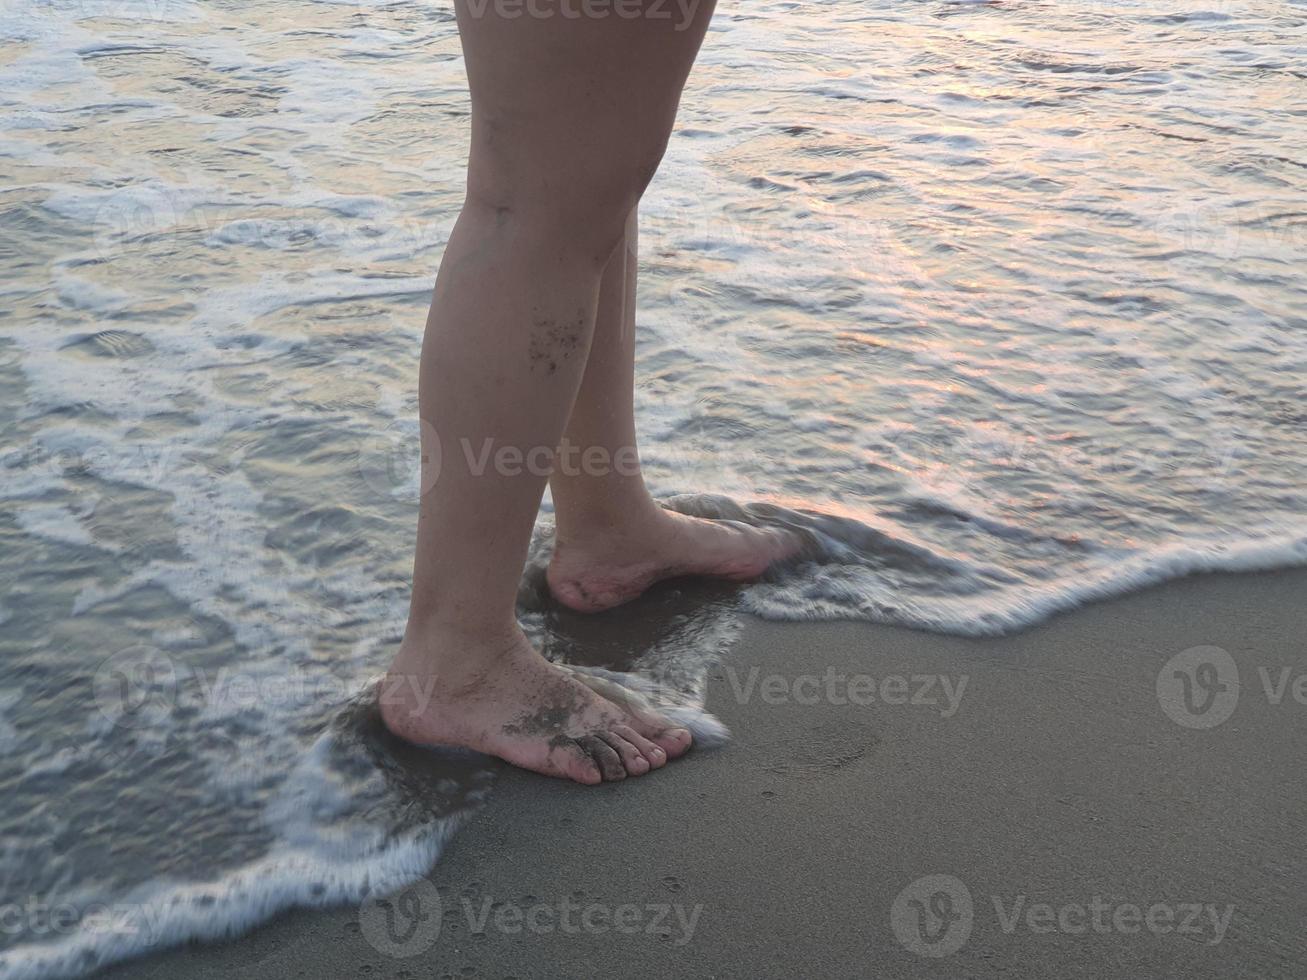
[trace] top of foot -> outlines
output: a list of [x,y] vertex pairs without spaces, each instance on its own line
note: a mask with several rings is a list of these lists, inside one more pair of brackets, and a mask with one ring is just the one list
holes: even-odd
[[[505,651],[458,651],[463,655],[453,659],[434,649],[417,649],[419,641],[408,638],[378,692],[382,720],[391,732],[415,744],[465,747],[497,757],[515,766],[589,785],[648,773],[690,749],[690,732],[675,726],[635,694],[618,702],[600,696],[583,678],[544,659],[520,633]],[[452,659],[469,667],[441,667]]]
[[554,598],[571,609],[589,613],[612,608],[634,599],[660,580],[684,576],[707,576],[746,582],[758,578],[772,565],[796,555],[802,546],[798,535],[784,529],[755,527],[738,522],[703,519],[660,508],[632,528],[558,540],[546,577]]

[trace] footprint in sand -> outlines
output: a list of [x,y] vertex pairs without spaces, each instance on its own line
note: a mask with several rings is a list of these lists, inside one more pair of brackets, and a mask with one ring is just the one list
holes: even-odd
[[817,725],[758,744],[759,752],[764,759],[763,769],[781,776],[802,779],[824,778],[839,774],[870,755],[879,743],[879,737],[869,725],[846,724],[838,725]]

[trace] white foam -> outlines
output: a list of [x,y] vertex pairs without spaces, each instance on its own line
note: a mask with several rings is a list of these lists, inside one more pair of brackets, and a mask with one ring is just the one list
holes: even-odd
[[744,603],[748,610],[765,618],[784,621],[810,621],[861,619],[966,636],[997,635],[1016,631],[1091,602],[1113,598],[1196,573],[1266,571],[1307,565],[1307,528],[1263,539],[1173,543],[1132,555],[1120,555],[1080,574],[1057,577],[1050,585],[1017,584],[976,597],[914,597],[894,588],[877,570],[863,565],[809,565],[780,581],[752,586],[745,592]]
[[16,509],[17,524],[26,532],[52,541],[81,546],[98,546],[81,522],[80,516],[65,506],[54,504],[27,504]]
[[[208,940],[236,935],[286,909],[340,905],[391,892],[419,878],[433,867],[444,845],[464,819],[463,814],[432,820],[409,832],[391,835],[383,825],[349,821],[340,826],[333,820],[361,796],[378,793],[377,787],[343,786],[329,761],[336,737],[328,731],[301,756],[265,816],[278,835],[267,855],[206,882],[154,881],[120,895],[78,895],[77,907],[96,914],[56,941],[16,945],[0,955],[0,980],[39,980],[48,976],[77,976],[106,964],[193,939]],[[57,771],[58,760],[51,761],[49,772]]]
[[266,857],[208,883],[153,884],[106,902],[93,923],[54,943],[19,945],[0,955],[0,980],[41,980],[51,976],[70,977],[84,974],[103,965],[190,940],[213,940],[237,935],[291,907],[326,907],[359,901],[371,894],[386,894],[426,874],[460,821],[451,819],[390,842],[351,840],[348,850],[325,854],[313,848],[285,846]]
[[607,699],[619,704],[630,703],[648,710],[654,710],[691,731],[698,748],[713,748],[725,744],[730,738],[729,729],[698,702],[648,676],[635,672],[619,672],[591,666],[586,667],[570,665],[565,668],[588,679],[588,683]]

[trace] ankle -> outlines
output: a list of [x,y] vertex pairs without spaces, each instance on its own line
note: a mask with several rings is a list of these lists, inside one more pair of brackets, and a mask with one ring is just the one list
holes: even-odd
[[646,493],[641,496],[631,496],[617,503],[607,501],[580,508],[556,508],[555,547],[568,547],[590,549],[597,547],[607,550],[618,542],[639,542],[656,535],[664,522],[665,514],[663,508]]
[[383,723],[391,732],[404,738],[420,740],[424,730],[432,722],[432,707],[452,705],[485,697],[488,684],[505,670],[504,661],[514,653],[515,645],[496,644],[437,647],[416,644],[407,636],[377,692],[378,705]]
[[397,654],[388,672],[388,677],[409,678],[424,686],[430,681],[442,690],[459,686],[496,664],[526,641],[517,623],[488,625],[463,622],[449,623],[436,620],[417,620],[411,616]]

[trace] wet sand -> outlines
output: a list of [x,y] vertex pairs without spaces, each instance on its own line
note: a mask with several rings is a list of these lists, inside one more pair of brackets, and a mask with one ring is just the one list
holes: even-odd
[[233,942],[171,950],[100,972],[104,978],[483,977],[1002,977],[1007,978],[1300,977],[1307,961],[1307,856],[1301,836],[1307,784],[1307,571],[1196,577],[1063,616],[1015,636],[988,640],[954,638],[866,624],[749,624],[729,663],[713,669],[708,704],[736,733],[730,747],[692,756],[651,777],[589,789],[517,774],[505,776],[486,808],[454,839],[428,880],[379,905],[290,914]]

